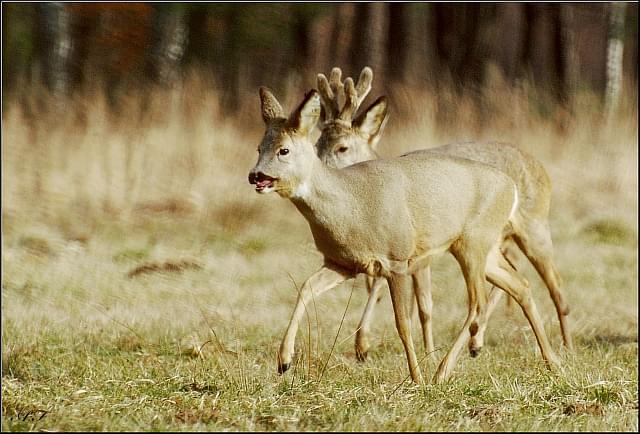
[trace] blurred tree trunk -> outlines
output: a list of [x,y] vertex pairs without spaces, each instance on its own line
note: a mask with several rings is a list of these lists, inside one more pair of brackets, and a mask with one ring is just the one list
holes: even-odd
[[380,89],[384,88],[385,78],[384,63],[386,46],[385,41],[387,33],[386,29],[388,24],[387,15],[387,6],[383,3],[368,3],[356,5],[352,44],[350,52],[351,64],[349,74],[356,79],[363,67],[368,66],[372,68]]
[[548,89],[558,102],[566,102],[565,75],[565,51],[563,41],[560,5],[554,4],[526,4],[527,38],[528,42],[526,53],[531,74],[535,84]]
[[482,65],[479,47],[480,16],[484,9],[485,5],[465,4],[452,4],[438,3],[433,5],[436,23],[436,44],[438,56],[441,65],[445,65],[446,71],[452,80],[455,87],[460,90],[466,85],[474,85],[480,83],[482,79]]
[[409,75],[408,54],[410,50],[409,32],[410,28],[410,18],[408,14],[410,4],[402,3],[388,3],[388,14],[389,18],[387,42],[387,50],[386,75],[388,79],[387,85],[392,85],[398,83],[405,83]]
[[[586,88],[594,91],[599,95],[604,96],[606,85],[606,73],[608,13],[606,4],[594,3],[590,4],[580,4],[562,5],[562,12],[561,17],[565,35],[565,43],[564,52],[568,55],[565,59],[565,86],[568,92],[573,92],[580,88]],[[544,50],[545,46],[540,46],[539,50]]]
[[626,3],[618,3],[609,4],[610,11],[609,30],[608,34],[607,65],[605,103],[605,110],[607,118],[611,118],[615,113],[619,104],[620,91],[622,86],[623,70],[624,30],[626,7]]
[[441,69],[441,63],[438,56],[437,35],[437,24],[435,10],[435,4],[428,3],[424,5],[425,10],[423,20],[424,24],[422,49],[423,47],[425,59],[423,72],[425,81],[430,87],[436,88],[439,82],[439,77]]
[[[69,65],[69,79],[74,89],[80,90],[86,90],[87,85],[90,89],[95,84],[96,74],[99,72],[104,72],[98,63],[96,58],[100,56],[96,36],[100,24],[100,10],[92,6],[88,6],[85,4],[68,5],[72,17],[71,36],[74,42]],[[90,83],[86,83],[85,76],[93,78]]]
[[[409,85],[415,87],[421,87],[426,85],[429,67],[433,63],[435,56],[433,49],[431,34],[429,32],[430,24],[427,17],[430,10],[430,4],[414,3],[409,3],[405,5],[404,16],[406,23],[403,31],[405,35],[404,59],[403,64],[404,65],[403,80]],[[392,25],[393,21],[390,15],[389,22],[390,30]],[[388,55],[388,64],[391,63],[391,55]]]
[[2,5],[2,89],[4,97],[2,102],[4,106],[9,98],[13,96],[25,96],[16,85],[19,79],[26,79],[27,83],[32,84],[39,81],[40,77],[35,80],[32,76],[34,67],[38,60],[34,52],[34,23],[38,10],[29,4],[7,3]]
[[[14,49],[15,44],[10,40],[14,35],[15,30],[11,25],[17,22],[16,14],[12,5],[2,5],[2,28],[3,32],[2,39],[2,50],[3,54],[2,63],[2,92],[5,97],[14,90],[14,84],[17,78],[20,74],[20,66],[16,59],[18,56]],[[7,62],[7,56],[14,58],[12,62]],[[4,110],[6,97],[2,99],[3,108]]]
[[222,59],[217,61],[223,61],[225,66],[222,77],[223,89],[222,101],[223,107],[231,112],[236,112],[240,106],[240,58],[241,54],[240,37],[240,19],[241,8],[235,7],[231,7],[226,12],[224,17],[227,24],[226,42],[222,54]]
[[311,56],[311,42],[310,38],[311,32],[311,20],[299,4],[294,4],[291,11],[293,18],[294,55],[290,57],[292,61],[292,68],[304,77],[311,75],[316,66],[310,63]]
[[333,4],[332,29],[330,37],[330,47],[324,73],[327,77],[330,69],[336,66],[345,69],[352,64],[349,48],[352,44],[352,39],[353,33],[350,31],[354,20],[355,10],[355,4],[351,3],[341,3],[337,4]]
[[69,91],[68,67],[72,44],[70,33],[70,16],[63,3],[38,3],[38,18],[34,21],[37,44],[38,56],[40,63],[40,71],[43,81],[49,90],[56,95],[64,95]]
[[514,85],[517,78],[521,77],[524,62],[525,42],[525,4],[521,3],[501,3],[496,6],[495,41],[494,45],[495,49],[495,59],[500,68],[502,73],[509,84]]
[[160,3],[152,4],[153,11],[150,26],[150,45],[144,56],[144,75],[147,79],[142,80],[139,87],[142,91],[140,95],[140,122],[145,119],[151,106],[152,92],[156,86],[167,87],[179,82],[181,75],[181,68],[187,45],[188,28],[186,19],[187,15],[184,7]]
[[212,61],[210,51],[211,41],[209,41],[207,30],[207,22],[209,18],[210,11],[199,5],[193,5],[188,10],[185,18],[187,30],[187,45],[185,46],[184,63],[189,66],[194,66],[200,64],[209,65]]
[[311,50],[310,64],[313,65],[312,73],[308,80],[314,87],[316,84],[316,74],[321,72],[327,74],[333,64],[332,42],[334,26],[335,10],[316,19],[310,20],[310,52]]
[[579,62],[576,27],[576,20],[572,5],[566,4],[560,5],[560,15],[562,36],[564,43],[563,49],[564,51],[564,85],[568,106],[571,107],[571,99],[576,93],[578,89],[579,79]]
[[[203,67],[204,78],[215,82],[221,93],[221,101],[223,106],[231,112],[236,111],[239,106],[240,84],[240,58],[241,54],[240,37],[241,26],[240,19],[243,8],[233,5],[217,5],[213,11],[206,6],[198,5],[191,5],[186,18],[187,28],[187,42],[184,55],[184,63],[189,67]],[[217,28],[212,29],[208,28],[211,21]]]
[[85,4],[90,8],[98,8],[98,22],[95,41],[96,47],[91,49],[95,54],[91,60],[91,64],[98,68],[93,73],[102,79],[109,103],[116,114],[123,108],[122,104],[123,100],[133,88],[139,89],[141,84],[146,81],[145,72],[147,59],[152,47],[152,34],[153,12],[152,6],[147,3],[105,3],[101,4]]
[[180,65],[185,54],[188,32],[185,10],[173,8],[166,4],[155,4],[155,10],[152,28],[152,39],[151,54],[147,60],[147,69],[148,74],[153,81],[162,85],[169,84],[176,81],[179,75],[180,69]]
[[635,89],[637,98],[638,66],[638,3],[627,4],[626,18],[625,27],[623,60],[624,78],[629,87],[629,92],[622,92],[625,94],[630,93]]

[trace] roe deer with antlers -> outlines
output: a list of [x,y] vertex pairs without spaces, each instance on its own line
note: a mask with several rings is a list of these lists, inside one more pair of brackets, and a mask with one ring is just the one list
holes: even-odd
[[[517,244],[534,266],[544,281],[555,306],[562,331],[563,343],[569,350],[573,347],[567,319],[569,309],[560,290],[560,278],[553,261],[552,244],[548,219],[551,194],[550,180],[542,164],[529,155],[510,144],[494,142],[467,142],[447,145],[429,149],[429,152],[465,158],[485,163],[507,174],[516,184],[520,199],[516,212],[519,224],[513,228],[513,232],[502,245],[502,249],[512,264],[516,261],[510,258],[514,251],[512,245]],[[338,68],[332,68],[329,80],[322,74],[317,75],[317,85],[321,98],[323,113],[320,136],[316,143],[316,152],[323,162],[331,167],[342,168],[359,162],[377,159],[376,147],[388,118],[387,102],[384,97],[379,98],[352,120],[340,112],[339,96],[344,96],[344,85],[341,80],[342,71]],[[413,276],[413,284],[421,322],[425,349],[429,355],[434,353],[434,347],[431,320],[432,307],[430,267],[426,266],[423,273]],[[366,278],[369,298],[356,333],[356,354],[359,360],[365,360],[369,345],[368,334],[375,304],[385,280],[381,278]],[[355,87],[357,95],[355,106],[350,111],[355,113],[371,89],[373,73],[370,67],[364,67]],[[488,309],[488,316],[502,295],[502,291],[493,291]]]
[[[517,190],[512,180],[501,172],[478,162],[420,151],[395,158],[373,160],[338,169],[327,167],[316,155],[310,135],[319,120],[321,105],[319,94],[313,89],[288,118],[272,93],[265,88],[260,88],[262,115],[267,129],[258,149],[258,161],[249,174],[249,181],[262,194],[275,192],[292,202],[308,222],[317,248],[324,255],[324,265],[303,284],[288,327],[278,353],[278,371],[282,373],[290,367],[294,351],[296,333],[307,304],[315,297],[360,273],[386,278],[389,285],[397,330],[404,347],[412,380],[421,384],[422,377],[412,341],[404,287],[408,277],[424,267],[432,256],[447,251],[451,252],[460,265],[467,285],[468,301],[467,319],[453,345],[438,367],[436,382],[446,379],[452,371],[461,348],[470,336],[469,349],[476,352],[484,345],[480,325],[485,323],[487,298],[484,286],[485,278],[506,291],[520,304],[534,332],[543,357],[549,367],[560,364],[549,343],[527,283],[508,264],[499,249],[504,228],[519,223],[514,218]],[[341,112],[343,120],[352,114],[358,97],[352,80],[346,79],[345,87],[348,102]]]

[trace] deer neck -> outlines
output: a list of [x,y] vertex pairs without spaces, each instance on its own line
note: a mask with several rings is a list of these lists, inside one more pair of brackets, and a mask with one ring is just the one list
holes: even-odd
[[293,203],[309,223],[312,229],[316,228],[331,232],[335,225],[344,226],[345,213],[352,202],[348,184],[338,169],[329,168],[318,159],[314,163],[307,177],[298,184],[290,198]]

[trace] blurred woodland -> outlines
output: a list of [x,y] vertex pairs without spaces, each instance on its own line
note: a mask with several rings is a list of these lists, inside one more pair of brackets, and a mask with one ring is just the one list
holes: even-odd
[[545,100],[571,110],[571,97],[581,91],[592,92],[605,107],[614,108],[621,94],[637,98],[638,56],[637,27],[638,3],[463,3],[374,3],[265,3],[261,4],[141,3],[2,3],[3,106],[9,101],[33,104],[33,90],[64,100],[100,91],[105,93],[110,109],[117,113],[124,97],[135,92],[143,106],[151,90],[177,86],[195,71],[207,87],[218,90],[222,106],[228,114],[241,109],[243,98],[251,94],[253,106],[257,87],[266,84],[281,94],[295,89],[297,95],[315,85],[315,74],[339,65],[347,75],[356,76],[364,65],[370,65],[375,72],[374,94],[389,93],[393,99],[396,89],[428,89],[437,93],[440,89],[473,94],[498,81],[509,88],[524,84],[545,96]]

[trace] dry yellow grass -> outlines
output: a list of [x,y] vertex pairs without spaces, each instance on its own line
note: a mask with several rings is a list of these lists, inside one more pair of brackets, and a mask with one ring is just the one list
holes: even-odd
[[[182,89],[156,94],[146,115],[137,112],[134,98],[123,119],[110,119],[103,98],[82,99],[63,109],[25,118],[17,105],[6,104],[2,134],[2,227],[3,429],[328,429],[374,430],[381,429],[511,429],[637,430],[637,274],[638,168],[637,109],[629,101],[609,124],[601,120],[588,95],[577,98],[572,117],[560,112],[544,117],[530,94],[497,88],[485,90],[482,113],[467,100],[444,95],[397,93],[398,110],[379,145],[383,156],[460,140],[495,139],[514,142],[543,162],[553,181],[551,224],[557,264],[563,277],[578,349],[574,355],[565,355],[565,372],[556,377],[544,371],[527,324],[520,312],[499,308],[487,331],[487,351],[478,359],[463,358],[450,384],[419,389],[399,385],[407,374],[387,296],[382,302],[374,331],[373,360],[362,366],[355,361],[351,336],[366,299],[361,281],[346,284],[316,302],[298,342],[301,355],[295,375],[275,375],[275,352],[295,301],[296,287],[321,264],[305,221],[287,201],[256,195],[246,180],[262,131],[257,95],[249,95],[241,115],[230,119],[218,105],[215,93],[188,82]],[[454,260],[444,256],[434,264],[435,345],[446,347],[461,324],[465,308],[463,282]],[[530,266],[524,268],[554,347],[561,343],[552,303]],[[456,114],[457,122],[436,130],[436,118],[444,109]],[[295,94],[284,99],[294,104]]]

